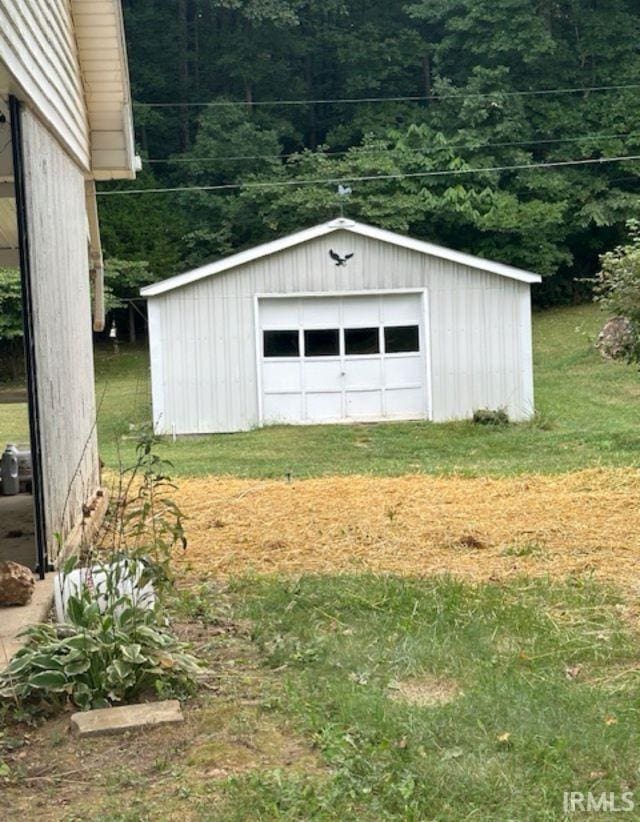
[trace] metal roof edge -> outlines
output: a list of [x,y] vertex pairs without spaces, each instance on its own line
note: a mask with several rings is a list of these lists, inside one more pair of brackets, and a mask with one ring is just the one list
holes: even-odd
[[338,218],[260,245],[145,287],[140,290],[140,294],[145,297],[154,297],[191,284],[205,278],[238,267],[339,230],[349,231],[356,234],[392,244],[427,255],[440,258],[530,284],[541,282],[541,276],[537,274],[500,263],[419,240],[344,218]]

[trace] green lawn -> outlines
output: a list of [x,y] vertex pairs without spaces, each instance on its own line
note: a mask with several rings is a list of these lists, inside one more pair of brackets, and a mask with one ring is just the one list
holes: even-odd
[[[275,427],[240,434],[182,438],[175,444],[167,443],[166,452],[177,474],[198,475],[213,473],[255,477],[279,477],[290,471],[296,476],[357,473],[398,474],[412,472],[481,474],[552,473],[599,465],[636,465],[640,457],[640,379],[636,368],[620,363],[604,363],[592,346],[604,317],[596,307],[588,305],[536,314],[534,319],[536,402],[539,416],[533,423],[492,430],[466,422],[450,424],[408,423],[345,426]],[[129,427],[149,419],[147,364],[144,352],[123,350],[117,357],[105,351],[97,352],[98,396],[104,396],[100,417],[101,451],[107,465],[116,465],[118,435],[129,435]],[[126,453],[132,442],[119,445]]]
[[[185,705],[186,725],[79,741],[68,733],[68,715],[38,728],[7,729],[0,737],[0,766],[6,762],[0,777],[6,819],[29,819],[44,813],[47,819],[118,821],[194,819],[238,822],[266,820],[452,820],[552,822],[568,818],[563,812],[564,791],[614,793],[619,803],[623,791],[635,792],[636,813],[620,816],[638,819],[640,750],[636,744],[640,707],[639,643],[614,592],[579,578],[561,583],[524,580],[476,586],[441,577],[423,580],[365,576],[245,577],[224,588],[209,583],[177,592],[172,610],[206,664],[208,687]],[[423,700],[420,705],[404,697],[408,684]]]
[[[409,472],[481,474],[552,473],[599,465],[614,466],[637,465],[640,459],[640,378],[635,367],[620,363],[604,363],[592,346],[604,318],[600,311],[592,305],[536,313],[534,320],[535,381],[538,416],[535,422],[493,430],[466,422],[450,424],[404,423],[347,426],[275,427],[238,434],[182,438],[175,444],[168,441],[164,452],[174,462],[176,475],[230,474],[249,477],[279,477],[291,471],[296,476],[357,473],[398,474]],[[148,358],[144,349],[123,346],[117,356],[107,346],[96,351],[97,387],[101,452],[107,466],[116,467],[120,454],[126,461],[134,445],[134,429],[150,419]],[[0,405],[0,430],[4,439],[26,439],[26,409],[22,406]]]
[[[560,586],[529,582],[473,587],[448,579],[422,581],[364,577],[306,577],[293,581],[258,578],[236,584],[240,613],[253,619],[254,636],[270,668],[282,673],[285,695],[282,707],[320,751],[329,772],[305,778],[259,773],[230,784],[226,818],[331,819],[560,820],[564,790],[605,792],[637,787],[640,754],[634,740],[639,718],[638,642],[616,612],[616,598],[597,586],[577,581]],[[444,681],[460,689],[450,702],[425,708],[389,698],[400,683]]]

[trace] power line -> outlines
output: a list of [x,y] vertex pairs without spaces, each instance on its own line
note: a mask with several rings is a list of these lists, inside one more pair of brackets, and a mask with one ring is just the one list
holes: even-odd
[[396,102],[417,102],[440,101],[458,99],[478,99],[497,96],[510,97],[579,94],[590,92],[599,92],[640,88],[640,83],[625,84],[529,90],[478,92],[406,96],[348,98],[297,100],[232,101],[222,100],[190,102],[135,102],[133,106],[152,108],[208,108],[243,106],[248,107],[279,106],[294,106]]
[[101,191],[97,192],[98,196],[120,196],[144,194],[178,193],[196,191],[218,191],[251,188],[269,188],[335,184],[375,181],[384,181],[415,178],[427,178],[520,170],[534,170],[574,166],[593,165],[640,160],[640,155],[583,159],[532,164],[525,164],[465,169],[444,170],[428,172],[415,172],[379,175],[355,176],[344,176],[324,179],[234,183],[206,186],[186,186],[159,188]]
[[[545,144],[572,143],[593,139],[624,139],[636,136],[640,136],[640,132],[626,132],[628,133],[584,135],[570,138],[556,138],[501,142],[489,142],[481,144],[469,143],[449,143],[430,148],[414,148],[406,147],[401,150],[411,152],[429,154],[449,148],[471,148],[475,150],[497,147],[509,147]],[[208,157],[186,157],[143,159],[143,164],[176,164],[206,162],[239,161],[283,159],[304,155],[305,148],[297,152],[268,155],[244,155]],[[315,151],[310,153],[315,156],[328,157],[345,156],[355,149],[376,153],[391,152],[393,148],[379,148],[363,146],[355,146],[347,150],[333,151]]]

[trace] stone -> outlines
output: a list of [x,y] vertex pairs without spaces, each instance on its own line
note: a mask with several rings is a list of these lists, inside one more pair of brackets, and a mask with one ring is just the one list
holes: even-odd
[[179,701],[175,700],[145,703],[100,709],[76,713],[71,716],[71,729],[73,733],[81,737],[88,737],[121,733],[132,730],[168,724],[174,724],[184,722],[184,718]]
[[596,343],[596,347],[604,358],[613,360],[626,358],[633,350],[636,341],[633,325],[630,320],[622,316],[618,316],[610,319],[606,322],[598,336]]
[[31,601],[35,587],[34,575],[30,569],[13,561],[0,562],[0,606],[25,606]]

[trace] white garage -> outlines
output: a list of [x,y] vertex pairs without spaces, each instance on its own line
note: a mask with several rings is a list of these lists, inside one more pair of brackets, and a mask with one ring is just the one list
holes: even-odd
[[513,420],[527,419],[533,412],[530,285],[541,280],[538,275],[340,218],[142,289],[148,300],[154,423],[157,432],[177,434],[231,432],[269,424],[307,424],[416,419],[439,421],[468,418],[479,408],[504,408]]

